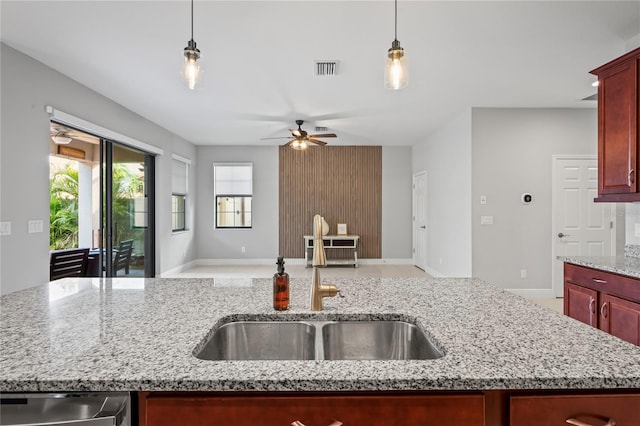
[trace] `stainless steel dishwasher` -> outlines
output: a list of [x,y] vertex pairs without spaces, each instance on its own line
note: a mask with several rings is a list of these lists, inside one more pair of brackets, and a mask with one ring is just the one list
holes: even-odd
[[82,392],[66,393],[0,393],[0,425],[5,426],[62,426],[66,425],[81,426],[131,426],[131,400],[129,392]]

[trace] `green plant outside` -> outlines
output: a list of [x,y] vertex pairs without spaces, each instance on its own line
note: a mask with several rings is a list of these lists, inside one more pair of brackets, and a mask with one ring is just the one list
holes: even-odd
[[[54,250],[74,248],[78,247],[78,193],[79,186],[78,171],[68,162],[64,167],[53,171],[50,180],[50,249]],[[140,240],[144,235],[144,229],[132,228],[133,201],[136,196],[141,196],[140,190],[143,186],[143,179],[133,173],[123,164],[113,164],[113,206],[114,238],[115,242],[127,239]]]

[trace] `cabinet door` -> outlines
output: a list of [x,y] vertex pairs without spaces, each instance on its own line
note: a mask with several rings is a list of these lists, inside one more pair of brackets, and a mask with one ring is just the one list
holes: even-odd
[[564,290],[564,314],[584,323],[594,327],[598,326],[597,322],[598,318],[596,314],[598,292],[594,290],[573,284],[569,282],[565,281]]
[[598,76],[600,83],[598,90],[598,125],[599,195],[604,198],[608,194],[628,194],[637,192],[637,157],[638,85],[638,73],[637,58],[633,58],[604,72]]
[[[628,395],[561,395],[539,396],[511,396],[510,401],[510,426],[575,425],[585,424],[597,426],[611,425],[624,426],[634,426],[639,424],[640,416],[638,409],[640,402],[640,394],[630,394]],[[573,418],[574,423],[569,422]]]
[[210,425],[257,426],[288,426],[297,421],[306,426],[328,426],[335,422],[340,422],[345,426],[386,426],[398,424],[429,426],[453,425],[484,426],[484,397],[480,395],[424,396],[311,396],[307,397],[289,396],[231,396],[227,397],[205,396],[191,397],[187,395],[172,397],[156,397],[152,394],[143,402],[141,426],[202,426]]
[[600,299],[600,329],[631,343],[640,345],[640,304],[622,299],[611,295],[603,294]]

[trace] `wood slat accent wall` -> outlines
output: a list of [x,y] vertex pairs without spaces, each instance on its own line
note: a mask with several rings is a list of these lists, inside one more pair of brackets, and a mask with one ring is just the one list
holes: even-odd
[[[279,150],[279,253],[286,258],[304,258],[304,246],[303,235],[312,235],[314,214],[323,215],[330,227],[329,235],[337,234],[337,223],[346,223],[348,233],[360,236],[358,251],[358,258],[381,258],[381,222],[382,208],[381,203],[382,181],[382,150],[380,146],[329,146],[310,148],[301,152],[282,145]],[[331,250],[331,257],[339,257],[333,256],[336,250]]]

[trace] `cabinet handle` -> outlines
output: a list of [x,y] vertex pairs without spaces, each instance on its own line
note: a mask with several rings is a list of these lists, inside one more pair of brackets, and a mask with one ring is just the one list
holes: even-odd
[[[569,424],[576,426],[595,426],[595,425],[588,423],[583,422],[573,418],[566,419],[566,423]],[[611,419],[608,419],[607,423],[601,426],[615,426],[616,424],[615,420]]]
[[635,170],[633,169],[632,168],[629,172],[629,185],[632,185],[634,182],[635,174]]
[[609,302],[604,302],[600,309],[600,313],[603,318],[607,318],[607,303]]
[[592,278],[592,281],[596,283],[605,284],[607,283],[607,281],[602,279],[594,278]]
[[[290,424],[293,426],[305,426],[303,423],[297,420],[293,422]],[[327,426],[342,426],[343,424],[342,422],[335,420],[337,421],[335,421],[329,425]]]
[[593,314],[595,314],[595,298],[590,298],[589,307],[590,312]]

